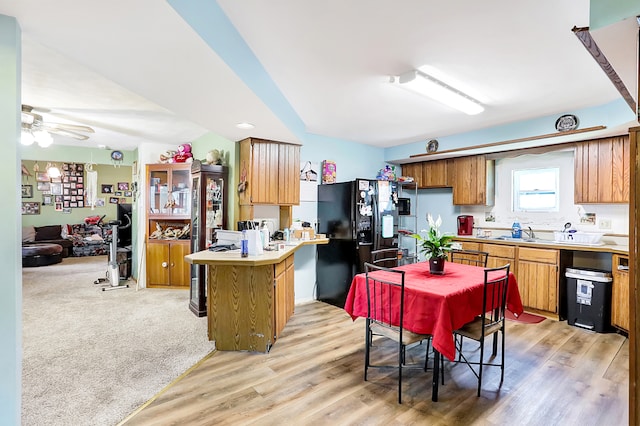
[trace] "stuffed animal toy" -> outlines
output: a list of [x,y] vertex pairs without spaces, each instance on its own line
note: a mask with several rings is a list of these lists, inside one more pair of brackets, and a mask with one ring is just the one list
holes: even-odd
[[171,150],[167,150],[159,156],[160,163],[165,164],[174,162],[174,156],[176,155],[176,151]]
[[173,158],[175,163],[185,163],[185,162],[189,163],[193,161],[193,155],[191,152],[191,143],[186,143],[178,146],[178,150],[176,154],[175,154]]
[[219,150],[215,149],[210,151],[206,154],[206,156],[205,163],[211,165],[223,165],[224,161],[224,150]]

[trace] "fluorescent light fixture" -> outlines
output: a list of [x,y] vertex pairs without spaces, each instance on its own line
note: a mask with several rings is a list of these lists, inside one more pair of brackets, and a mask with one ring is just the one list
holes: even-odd
[[253,124],[246,122],[241,122],[236,125],[237,128],[242,129],[253,129],[255,126]]
[[476,100],[439,80],[434,78],[419,70],[412,70],[399,76],[398,80],[399,87],[407,89],[419,94],[430,98],[450,107],[458,110],[470,115],[475,115],[484,111],[484,107]]

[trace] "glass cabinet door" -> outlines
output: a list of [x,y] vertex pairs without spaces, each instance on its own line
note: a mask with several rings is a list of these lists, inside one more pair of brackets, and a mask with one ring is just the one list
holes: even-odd
[[168,185],[169,175],[168,171],[164,170],[162,171],[151,171],[149,177],[149,212],[156,214],[162,214],[167,212],[165,207],[167,203],[169,190]]
[[220,177],[214,177],[208,176],[204,178],[205,180],[205,200],[206,198],[205,213],[206,217],[205,224],[205,245],[207,247],[214,243],[216,229],[222,229],[223,225],[224,206],[223,203],[224,179]]
[[173,202],[170,206],[169,214],[180,215],[190,215],[191,193],[189,187],[189,182],[191,178],[190,170],[172,170],[171,193],[173,198]]
[[[206,296],[200,292],[206,291],[206,287],[199,284],[204,282],[204,275],[201,279],[201,274],[205,273],[205,265],[191,264],[190,303],[190,308],[196,315],[201,316],[206,314],[206,307],[202,301],[206,299],[202,296]],[[202,250],[201,246],[200,221],[200,175],[194,174],[192,181],[192,215],[191,220],[192,224],[191,229],[191,253],[195,253]]]

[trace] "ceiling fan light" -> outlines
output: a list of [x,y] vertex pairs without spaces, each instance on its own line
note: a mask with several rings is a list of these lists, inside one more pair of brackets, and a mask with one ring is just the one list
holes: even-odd
[[484,111],[484,107],[476,100],[454,88],[418,70],[412,70],[399,76],[398,80],[399,87],[410,90],[416,93],[430,98],[438,102],[465,113],[469,115],[475,115]]
[[56,166],[54,165],[47,168],[47,173],[48,177],[53,179],[58,178],[61,176],[61,172],[59,168]]
[[39,131],[34,132],[35,140],[41,148],[45,148],[50,146],[52,144],[53,140],[52,136],[48,132],[43,130],[39,130]]
[[33,144],[35,141],[34,135],[29,131],[24,131],[24,129],[21,133],[21,144],[25,146],[29,146]]

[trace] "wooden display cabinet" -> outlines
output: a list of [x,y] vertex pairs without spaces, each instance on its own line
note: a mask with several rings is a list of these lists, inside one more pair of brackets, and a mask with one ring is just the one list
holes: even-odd
[[[195,160],[191,166],[192,210],[191,225],[191,253],[205,250],[217,240],[216,231],[220,229],[227,229],[227,214],[228,168],[224,166],[202,164],[200,160]],[[206,272],[205,265],[192,264],[190,278],[190,298],[189,307],[191,311],[199,317],[206,316]]]
[[151,288],[188,288],[190,281],[190,265],[184,261],[184,256],[190,253],[191,211],[191,164],[183,163],[176,164],[154,164],[146,166],[147,180],[146,199],[147,203],[146,256],[146,266],[147,286]]

